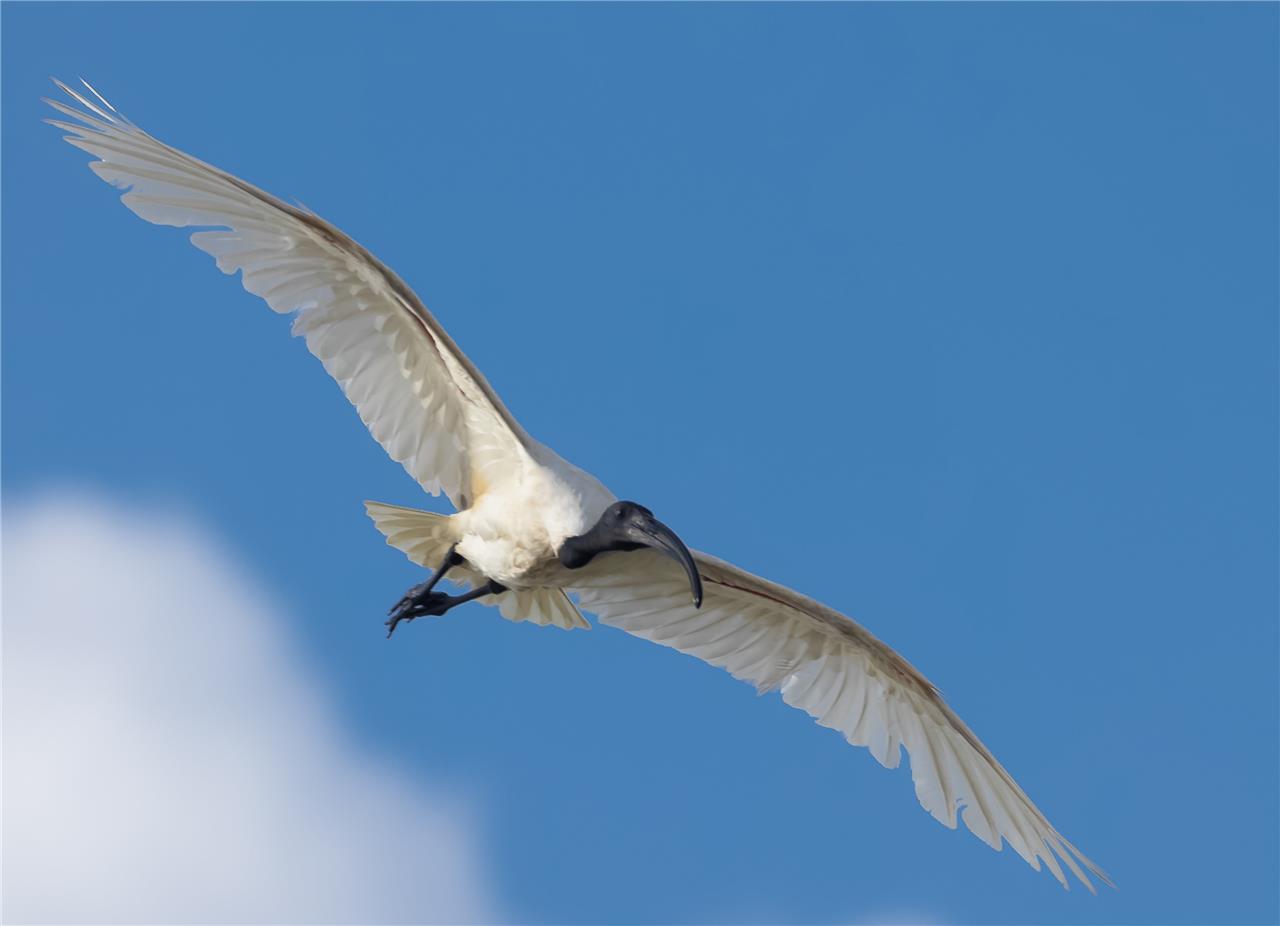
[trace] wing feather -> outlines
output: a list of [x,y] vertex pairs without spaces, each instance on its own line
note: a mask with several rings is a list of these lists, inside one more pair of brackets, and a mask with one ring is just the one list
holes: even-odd
[[583,608],[596,612],[603,622],[722,667],[763,691],[778,688],[785,702],[806,712],[822,725],[839,731],[852,744],[867,747],[878,762],[891,769],[898,766],[905,746],[918,801],[934,817],[951,829],[962,819],[969,830],[997,851],[1006,840],[1035,870],[1043,863],[1064,887],[1069,886],[1062,864],[1092,892],[1090,874],[1111,885],[1110,877],[1058,833],[982,743],[947,706],[934,686],[903,658],[856,623],[817,602],[709,556],[695,552],[705,591],[701,610],[692,608],[684,575],[668,558],[646,551],[602,555],[580,572],[575,591]]
[[[339,384],[376,440],[432,495],[444,491],[458,508],[466,508],[484,488],[523,466],[530,453],[543,452],[520,427],[485,380],[411,290],[393,272],[348,236],[307,210],[290,205],[236,177],[158,141],[124,117],[86,83],[90,97],[55,80],[75,105],[46,99],[55,111],[73,121],[46,120],[67,134],[66,141],[98,158],[88,166],[102,179],[123,190],[122,202],[139,216],[156,224],[210,228],[191,234],[192,244],[212,256],[224,274],[240,273],[243,286],[279,313],[296,312],[293,328]],[[544,611],[556,620],[568,619],[562,602],[547,600]]]

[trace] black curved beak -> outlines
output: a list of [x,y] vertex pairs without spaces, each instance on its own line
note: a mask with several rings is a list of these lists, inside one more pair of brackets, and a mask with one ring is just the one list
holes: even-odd
[[684,569],[689,579],[692,598],[695,608],[700,608],[703,597],[702,581],[692,554],[676,534],[666,525],[644,512],[637,512],[629,521],[625,530],[629,540],[664,553],[680,564]]

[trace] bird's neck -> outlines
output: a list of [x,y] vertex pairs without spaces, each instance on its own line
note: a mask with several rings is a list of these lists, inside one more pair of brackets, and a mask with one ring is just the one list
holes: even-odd
[[567,538],[562,544],[558,552],[558,557],[562,565],[569,569],[577,569],[585,566],[598,555],[605,552],[635,550],[641,548],[641,544],[615,538],[608,537],[598,523],[582,535]]

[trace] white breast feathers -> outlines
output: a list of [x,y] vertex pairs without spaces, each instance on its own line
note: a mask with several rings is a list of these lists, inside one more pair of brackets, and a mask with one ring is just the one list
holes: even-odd
[[565,538],[585,533],[612,499],[607,491],[594,491],[594,486],[581,485],[568,473],[562,474],[555,468],[530,461],[524,468],[520,478],[493,487],[477,498],[471,507],[454,515],[458,540],[457,552],[487,577],[514,589],[542,586],[561,569],[556,553]]

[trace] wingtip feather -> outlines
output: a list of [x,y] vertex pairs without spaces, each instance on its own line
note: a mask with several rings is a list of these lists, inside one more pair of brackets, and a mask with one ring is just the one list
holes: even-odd
[[118,112],[112,104],[108,101],[84,78],[80,77],[79,79],[82,85],[87,89],[105,106],[113,113],[118,114]]

